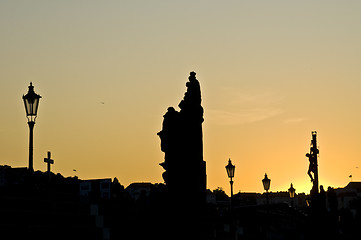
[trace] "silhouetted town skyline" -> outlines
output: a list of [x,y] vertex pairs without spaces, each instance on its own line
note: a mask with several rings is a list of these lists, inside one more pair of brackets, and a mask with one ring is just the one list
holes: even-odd
[[67,239],[109,240],[132,239],[195,239],[199,240],[278,239],[359,239],[358,227],[361,223],[361,152],[359,145],[361,138],[361,81],[360,61],[361,57],[361,4],[357,1],[304,0],[300,1],[174,1],[4,1],[0,3],[1,34],[0,143],[0,239]]

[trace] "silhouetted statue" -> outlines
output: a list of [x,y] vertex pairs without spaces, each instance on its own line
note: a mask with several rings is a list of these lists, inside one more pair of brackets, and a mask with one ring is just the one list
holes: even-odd
[[203,142],[202,138],[203,109],[201,105],[201,92],[199,83],[195,76],[196,72],[191,72],[189,78],[189,82],[186,83],[187,89],[184,98],[179,104],[180,112],[176,111],[173,107],[169,107],[164,117],[162,130],[158,134],[161,140],[161,150],[165,153],[164,162],[159,164],[166,170],[162,175],[166,185],[171,201],[178,202],[182,202],[182,204],[193,203],[201,204],[205,203],[206,187],[206,164],[203,160]]
[[311,182],[315,181],[314,180],[314,179],[311,173],[315,174],[316,170],[316,160],[313,154],[311,154],[307,153],[306,156],[307,157],[309,158],[309,165],[308,172],[307,172],[310,178],[311,178]]
[[320,205],[320,209],[321,213],[325,215],[327,211],[326,204],[326,193],[323,187],[323,185],[320,185],[320,191],[319,195]]
[[320,151],[317,148],[317,132],[313,131],[312,134],[312,138],[311,142],[310,153],[305,154],[309,159],[309,165],[308,174],[310,177],[313,184],[312,188],[310,192],[310,215],[309,222],[310,232],[313,239],[326,239],[326,231],[328,231],[328,227],[326,203],[326,194],[322,185],[321,185],[319,191],[318,166],[317,158]]
[[[311,179],[311,182],[313,182],[313,187],[311,191],[311,192],[318,193],[318,169],[317,156],[319,152],[319,151],[317,148],[317,143],[316,136],[317,138],[317,133],[318,132],[314,131],[312,133],[312,138],[311,142],[310,153],[307,153],[306,156],[307,157],[309,158],[309,167],[308,172],[307,172]],[[313,177],[312,175],[311,173],[313,173]]]

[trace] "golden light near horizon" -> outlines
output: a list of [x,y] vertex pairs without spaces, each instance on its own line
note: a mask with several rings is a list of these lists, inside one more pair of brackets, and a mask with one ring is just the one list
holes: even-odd
[[81,179],[115,177],[125,186],[133,182],[162,182],[162,168],[157,164],[163,161],[164,155],[160,150],[160,141],[156,134],[161,128],[163,116],[169,106],[177,107],[186,89],[185,84],[190,71],[195,71],[201,87],[205,121],[203,125],[204,159],[207,163],[207,184],[209,189],[221,187],[229,194],[229,180],[224,168],[230,157],[235,167],[234,192],[263,192],[262,180],[265,171],[272,180],[270,191],[287,191],[292,181],[297,193],[310,191],[312,185],[307,175],[308,161],[305,155],[309,150],[312,131],[318,131],[320,185],[343,188],[353,175],[353,181],[361,181],[360,165],[361,153],[358,146],[361,140],[361,80],[361,49],[360,2],[306,1],[298,2],[276,1],[261,1],[223,2],[215,1],[149,2],[145,1],[100,3],[96,1],[78,2],[20,1],[1,1],[0,6],[0,29],[2,33],[0,106],[2,113],[0,120],[0,165],[26,166],[28,154],[28,128],[21,98],[31,81],[42,98],[34,131],[34,168],[45,171],[46,165],[41,161],[49,150],[56,161],[51,170],[67,176],[77,174]]

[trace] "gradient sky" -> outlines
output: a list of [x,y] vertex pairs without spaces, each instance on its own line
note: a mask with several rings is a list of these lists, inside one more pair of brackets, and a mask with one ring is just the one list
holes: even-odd
[[0,4],[0,97],[0,165],[28,166],[28,129],[22,98],[31,80],[36,92],[42,96],[34,132],[34,169],[47,171],[43,159],[50,150],[55,161],[52,170],[66,176],[78,175],[81,179],[115,177],[125,186],[133,182],[163,182],[161,175],[164,170],[157,164],[163,161],[164,155],[160,150],[160,140],[156,133],[161,130],[163,116],[169,106],[177,107],[184,95],[189,72],[194,70],[201,85],[204,110],[204,159],[207,163],[207,188],[223,187],[229,194],[229,181],[224,167],[230,157],[236,166],[234,191],[263,192],[261,181],[266,171],[271,181],[271,191],[286,191],[293,182],[296,192],[309,192],[312,186],[307,173],[309,160],[304,156],[309,150],[312,130],[318,131],[320,185],[342,187],[350,181],[349,174],[353,175],[353,181],[361,181],[361,5],[361,1],[310,1],[269,0],[249,1],[91,1],[25,1],[2,0]]

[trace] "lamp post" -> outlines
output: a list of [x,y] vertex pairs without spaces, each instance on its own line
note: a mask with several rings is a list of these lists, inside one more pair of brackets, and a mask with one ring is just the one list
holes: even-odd
[[233,190],[233,180],[232,180],[234,176],[235,168],[235,164],[234,166],[229,158],[228,164],[229,165],[225,166],[227,173],[228,177],[230,178],[231,194],[231,204],[232,206]]
[[291,206],[294,207],[294,203],[295,191],[296,189],[293,188],[293,184],[291,182],[291,185],[289,189],[288,190],[291,200]]
[[264,189],[266,192],[266,204],[267,212],[266,219],[267,217],[266,224],[266,228],[265,232],[266,236],[266,239],[268,239],[268,235],[269,223],[270,222],[269,219],[269,196],[268,191],[270,188],[270,184],[271,180],[268,178],[266,173],[265,172],[265,176],[263,180],[262,181]]
[[234,221],[233,210],[233,205],[232,201],[233,197],[233,179],[235,171],[235,165],[232,164],[231,159],[229,159],[228,164],[229,165],[225,166],[227,173],[227,174],[230,179],[231,193],[230,203],[230,207],[231,227],[231,233],[234,237],[234,239],[237,239],[235,231]]
[[267,176],[266,172],[265,175],[265,176],[263,180],[262,181],[264,188],[264,189],[266,192],[266,196],[267,206],[269,203],[268,191],[270,187],[270,183],[271,181]]
[[33,129],[35,124],[35,120],[37,116],[37,112],[39,104],[39,99],[40,101],[41,96],[35,93],[34,90],[34,86],[32,86],[32,82],[30,82],[30,86],[28,88],[28,93],[22,97],[24,102],[26,113],[27,118],[30,132],[29,137],[29,169],[30,171],[34,171],[33,166]]

